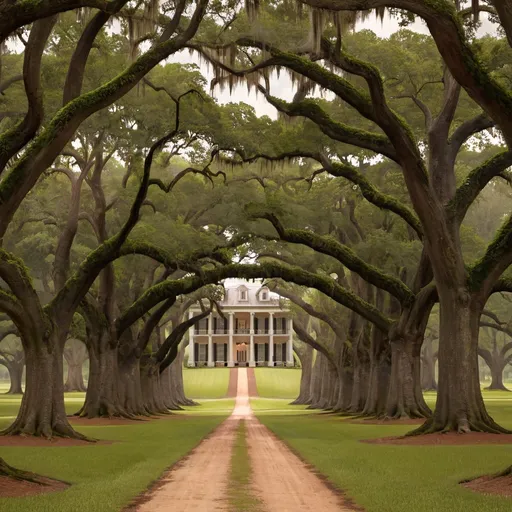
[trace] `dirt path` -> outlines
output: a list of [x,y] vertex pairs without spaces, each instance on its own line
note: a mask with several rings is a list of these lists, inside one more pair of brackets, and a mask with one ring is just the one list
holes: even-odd
[[278,439],[254,416],[249,401],[249,382],[246,368],[239,368],[237,372],[237,393],[235,409],[232,414],[210,437],[206,439],[182,461],[172,468],[145,497],[146,501],[137,507],[137,512],[195,512],[228,511],[227,490],[231,456],[238,423],[243,419],[246,423],[249,449],[253,478],[253,489],[256,496],[261,500],[265,512],[338,512],[351,510],[343,505],[341,498],[333,491]]

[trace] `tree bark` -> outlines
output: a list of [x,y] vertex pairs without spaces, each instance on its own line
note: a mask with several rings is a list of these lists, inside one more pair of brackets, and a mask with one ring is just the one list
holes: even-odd
[[438,281],[440,301],[439,377],[437,402],[433,417],[411,434],[417,434],[442,431],[456,431],[460,433],[475,431],[502,433],[507,431],[495,423],[486,410],[480,387],[478,363],[478,341],[480,317],[483,307],[477,297],[471,295],[467,289],[454,290]]
[[123,409],[131,416],[147,416],[150,414],[146,408],[144,402],[141,383],[140,360],[134,356],[130,356],[120,360],[118,366],[119,370],[120,396],[120,403]]
[[491,384],[485,389],[492,390],[511,391],[507,388],[506,388],[503,382],[503,373],[505,366],[503,363],[496,362],[490,366],[491,376]]
[[422,391],[437,391],[437,384],[435,376],[435,369],[436,357],[433,350],[432,343],[432,339],[428,343],[424,344],[424,350],[422,358],[421,381]]
[[301,374],[300,389],[298,397],[290,404],[294,405],[308,405],[310,402],[310,390],[312,374],[313,348],[307,344],[303,344],[302,350],[296,350],[301,363]]
[[63,375],[63,359],[62,348],[57,335],[54,331],[47,340],[40,340],[36,343],[30,342],[24,344],[26,367],[26,388],[18,415],[12,425],[2,432],[3,434],[14,435],[34,435],[49,438],[60,436],[87,439],[82,435],[75,431],[68,422],[64,404]]
[[352,392],[349,406],[346,412],[353,414],[360,414],[364,409],[369,393],[369,385],[371,373],[371,359],[364,345],[364,337],[367,335],[364,328],[358,334],[352,350],[352,359],[353,375]]
[[199,404],[185,395],[183,379],[183,366],[186,344],[182,343],[179,349],[177,357],[169,367],[170,383],[171,394],[176,404],[174,409],[178,409],[180,405],[194,406]]
[[66,382],[64,388],[64,392],[83,392],[87,389],[84,382],[83,375],[83,362],[78,364],[68,364],[68,370]]
[[151,356],[145,356],[141,359],[140,366],[140,376],[142,397],[145,409],[148,413],[152,415],[169,414],[169,410],[166,405],[164,398],[164,394],[162,389],[163,381],[162,377],[159,371],[159,367]]
[[89,380],[84,405],[76,414],[81,417],[91,418],[104,417],[130,417],[120,404],[117,356],[117,349],[109,344],[106,333],[98,333],[96,338],[89,337],[88,343],[89,359]]
[[24,362],[21,363],[11,362],[6,367],[9,373],[10,381],[10,387],[7,394],[23,394],[22,386]]
[[421,370],[421,360],[420,356],[422,341],[421,337],[413,339],[396,339],[391,341],[391,375],[389,389],[386,406],[386,417],[393,419],[410,418],[427,418],[431,416],[431,412],[424,399],[421,388],[420,372]]

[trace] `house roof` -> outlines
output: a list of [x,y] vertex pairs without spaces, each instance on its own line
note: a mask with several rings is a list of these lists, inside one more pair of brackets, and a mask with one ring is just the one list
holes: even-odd
[[[254,282],[237,279],[225,281],[224,286],[226,291],[224,299],[221,303],[222,306],[261,306],[265,307],[272,306],[279,306],[279,295],[269,290],[269,300],[262,300],[260,292],[262,288],[262,282]],[[247,291],[247,300],[241,302],[239,292],[242,288]]]
[[[219,302],[219,306],[228,308],[232,307],[237,308],[259,308],[266,309],[271,308],[275,309],[278,308],[282,309],[279,295],[269,290],[264,286],[262,281],[248,281],[240,279],[228,279],[224,282],[225,294],[224,299]],[[265,288],[269,291],[268,300],[262,300],[261,291]],[[240,300],[240,296],[239,292],[243,289],[247,291],[247,300]],[[195,310],[198,306],[193,306],[191,309]]]

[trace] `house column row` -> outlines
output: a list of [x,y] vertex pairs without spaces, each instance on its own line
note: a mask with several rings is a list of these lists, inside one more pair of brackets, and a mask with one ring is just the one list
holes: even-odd
[[[194,367],[195,365],[195,356],[194,335],[194,325],[192,325],[189,329],[189,351],[188,366],[190,367]],[[194,314],[192,311],[189,311],[189,319],[193,318]]]
[[268,366],[273,368],[274,364],[274,327],[273,316],[274,316],[273,312],[269,312],[269,349]]
[[255,334],[254,325],[255,312],[250,312],[250,335],[249,358],[249,367],[255,367],[256,365],[255,359],[255,355],[254,334]]
[[230,367],[234,367],[233,350],[233,344],[234,322],[234,312],[229,312],[229,331],[228,354],[228,359],[227,366]]
[[[229,336],[227,362],[227,367],[234,367],[233,341],[234,329],[234,312],[229,312]],[[294,366],[293,351],[293,321],[291,317],[288,320],[288,335],[286,355],[286,366]],[[254,326],[254,322],[255,312],[250,312],[250,336],[249,359],[249,367],[256,367],[255,348],[254,337],[255,333]],[[273,368],[274,364],[274,331],[273,312],[269,312],[269,355],[268,366]],[[213,360],[213,315],[210,313],[208,324],[208,355],[207,366],[212,367],[216,364]],[[195,353],[194,326],[189,327],[189,352],[188,367],[195,367]],[[193,312],[189,310],[189,320],[194,316]]]
[[212,367],[214,366],[213,355],[213,316],[211,312],[208,319],[208,356],[207,365],[208,367]]
[[290,317],[288,320],[288,335],[286,355],[286,366],[290,366],[293,367],[294,365],[293,348],[293,319]]

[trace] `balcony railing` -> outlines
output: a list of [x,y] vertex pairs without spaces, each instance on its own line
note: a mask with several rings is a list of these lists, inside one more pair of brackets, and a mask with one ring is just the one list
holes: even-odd
[[[270,335],[270,329],[266,329],[255,329],[253,334],[260,335]],[[239,328],[234,330],[234,334],[250,334],[250,328]],[[211,334],[221,335],[225,335],[229,334],[229,329],[215,329]],[[206,329],[195,329],[194,334],[197,335],[208,335],[210,330]],[[275,329],[273,332],[274,335],[284,335],[288,334],[287,329]]]

